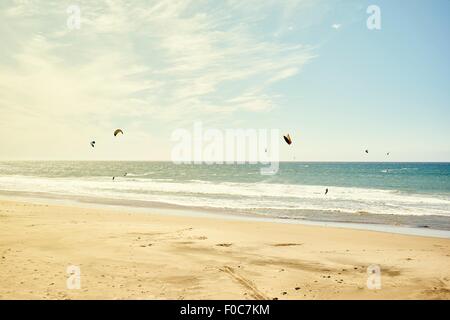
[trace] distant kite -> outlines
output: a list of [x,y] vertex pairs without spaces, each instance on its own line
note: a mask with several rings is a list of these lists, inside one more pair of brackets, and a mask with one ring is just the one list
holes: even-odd
[[123,131],[120,129],[116,129],[114,132],[114,136],[116,136],[120,133],[123,134]]
[[284,139],[287,144],[290,145],[292,144],[292,140],[289,134],[286,135],[282,137],[284,138]]
[[90,144],[92,147],[95,147],[95,143],[97,143],[95,141],[91,141]]
[[369,153],[368,150],[364,150],[366,151],[364,152],[368,154]]
[[328,188],[326,188],[325,193],[326,196],[329,190],[328,189]]
[[390,152],[388,152],[387,155],[388,157],[390,154]]

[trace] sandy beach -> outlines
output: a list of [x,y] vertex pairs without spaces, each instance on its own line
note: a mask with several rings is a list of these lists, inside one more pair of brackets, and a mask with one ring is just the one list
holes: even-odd
[[[337,228],[199,217],[170,216],[154,213],[141,213],[122,211],[39,204],[11,201],[0,201],[0,299],[405,299],[450,299],[450,240]],[[367,267],[374,264],[381,267],[381,290],[367,289]],[[79,266],[81,273],[81,289],[67,289],[67,266]]]

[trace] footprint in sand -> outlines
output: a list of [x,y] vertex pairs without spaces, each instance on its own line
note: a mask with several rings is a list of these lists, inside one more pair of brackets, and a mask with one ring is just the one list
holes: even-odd
[[294,246],[299,246],[303,244],[301,243],[276,243],[278,244],[274,244],[271,246],[279,247]]
[[178,241],[177,243],[182,245],[186,245],[193,244],[196,242],[190,241]]
[[232,243],[219,243],[221,244],[216,244],[216,246],[224,247],[228,247],[232,246]]

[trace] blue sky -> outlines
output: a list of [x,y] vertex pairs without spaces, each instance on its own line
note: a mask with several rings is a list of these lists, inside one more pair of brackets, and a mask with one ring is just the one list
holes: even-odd
[[[282,145],[281,158],[285,160],[324,161],[450,161],[450,111],[449,98],[450,63],[449,59],[450,1],[443,0],[349,1],[316,0],[218,1],[56,1],[20,0],[0,3],[0,35],[2,42],[0,57],[0,159],[120,159],[157,160],[170,159],[171,133],[178,128],[192,128],[193,121],[202,121],[207,128],[273,128],[292,133],[294,140],[292,148]],[[77,3],[81,10],[81,27],[78,31],[67,28],[67,6]],[[381,10],[381,30],[369,30],[366,26],[368,5],[378,5]],[[119,142],[111,137],[116,126],[127,132]],[[94,153],[88,144],[93,138],[98,142]],[[367,147],[370,155],[362,153]]]

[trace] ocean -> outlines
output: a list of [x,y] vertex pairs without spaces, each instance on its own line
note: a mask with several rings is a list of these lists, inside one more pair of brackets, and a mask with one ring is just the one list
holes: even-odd
[[133,207],[150,207],[165,206],[173,208],[196,210],[242,216],[307,221],[337,222],[367,224],[376,224],[444,230],[450,230],[450,163],[331,163],[309,162],[281,162],[278,174],[270,176],[260,174],[261,165],[239,165],[235,164],[211,165],[179,165],[168,162],[108,162],[68,161],[15,161],[11,162],[0,162],[0,194],[7,195],[28,196],[52,199],[68,199],[74,201],[111,204]]

